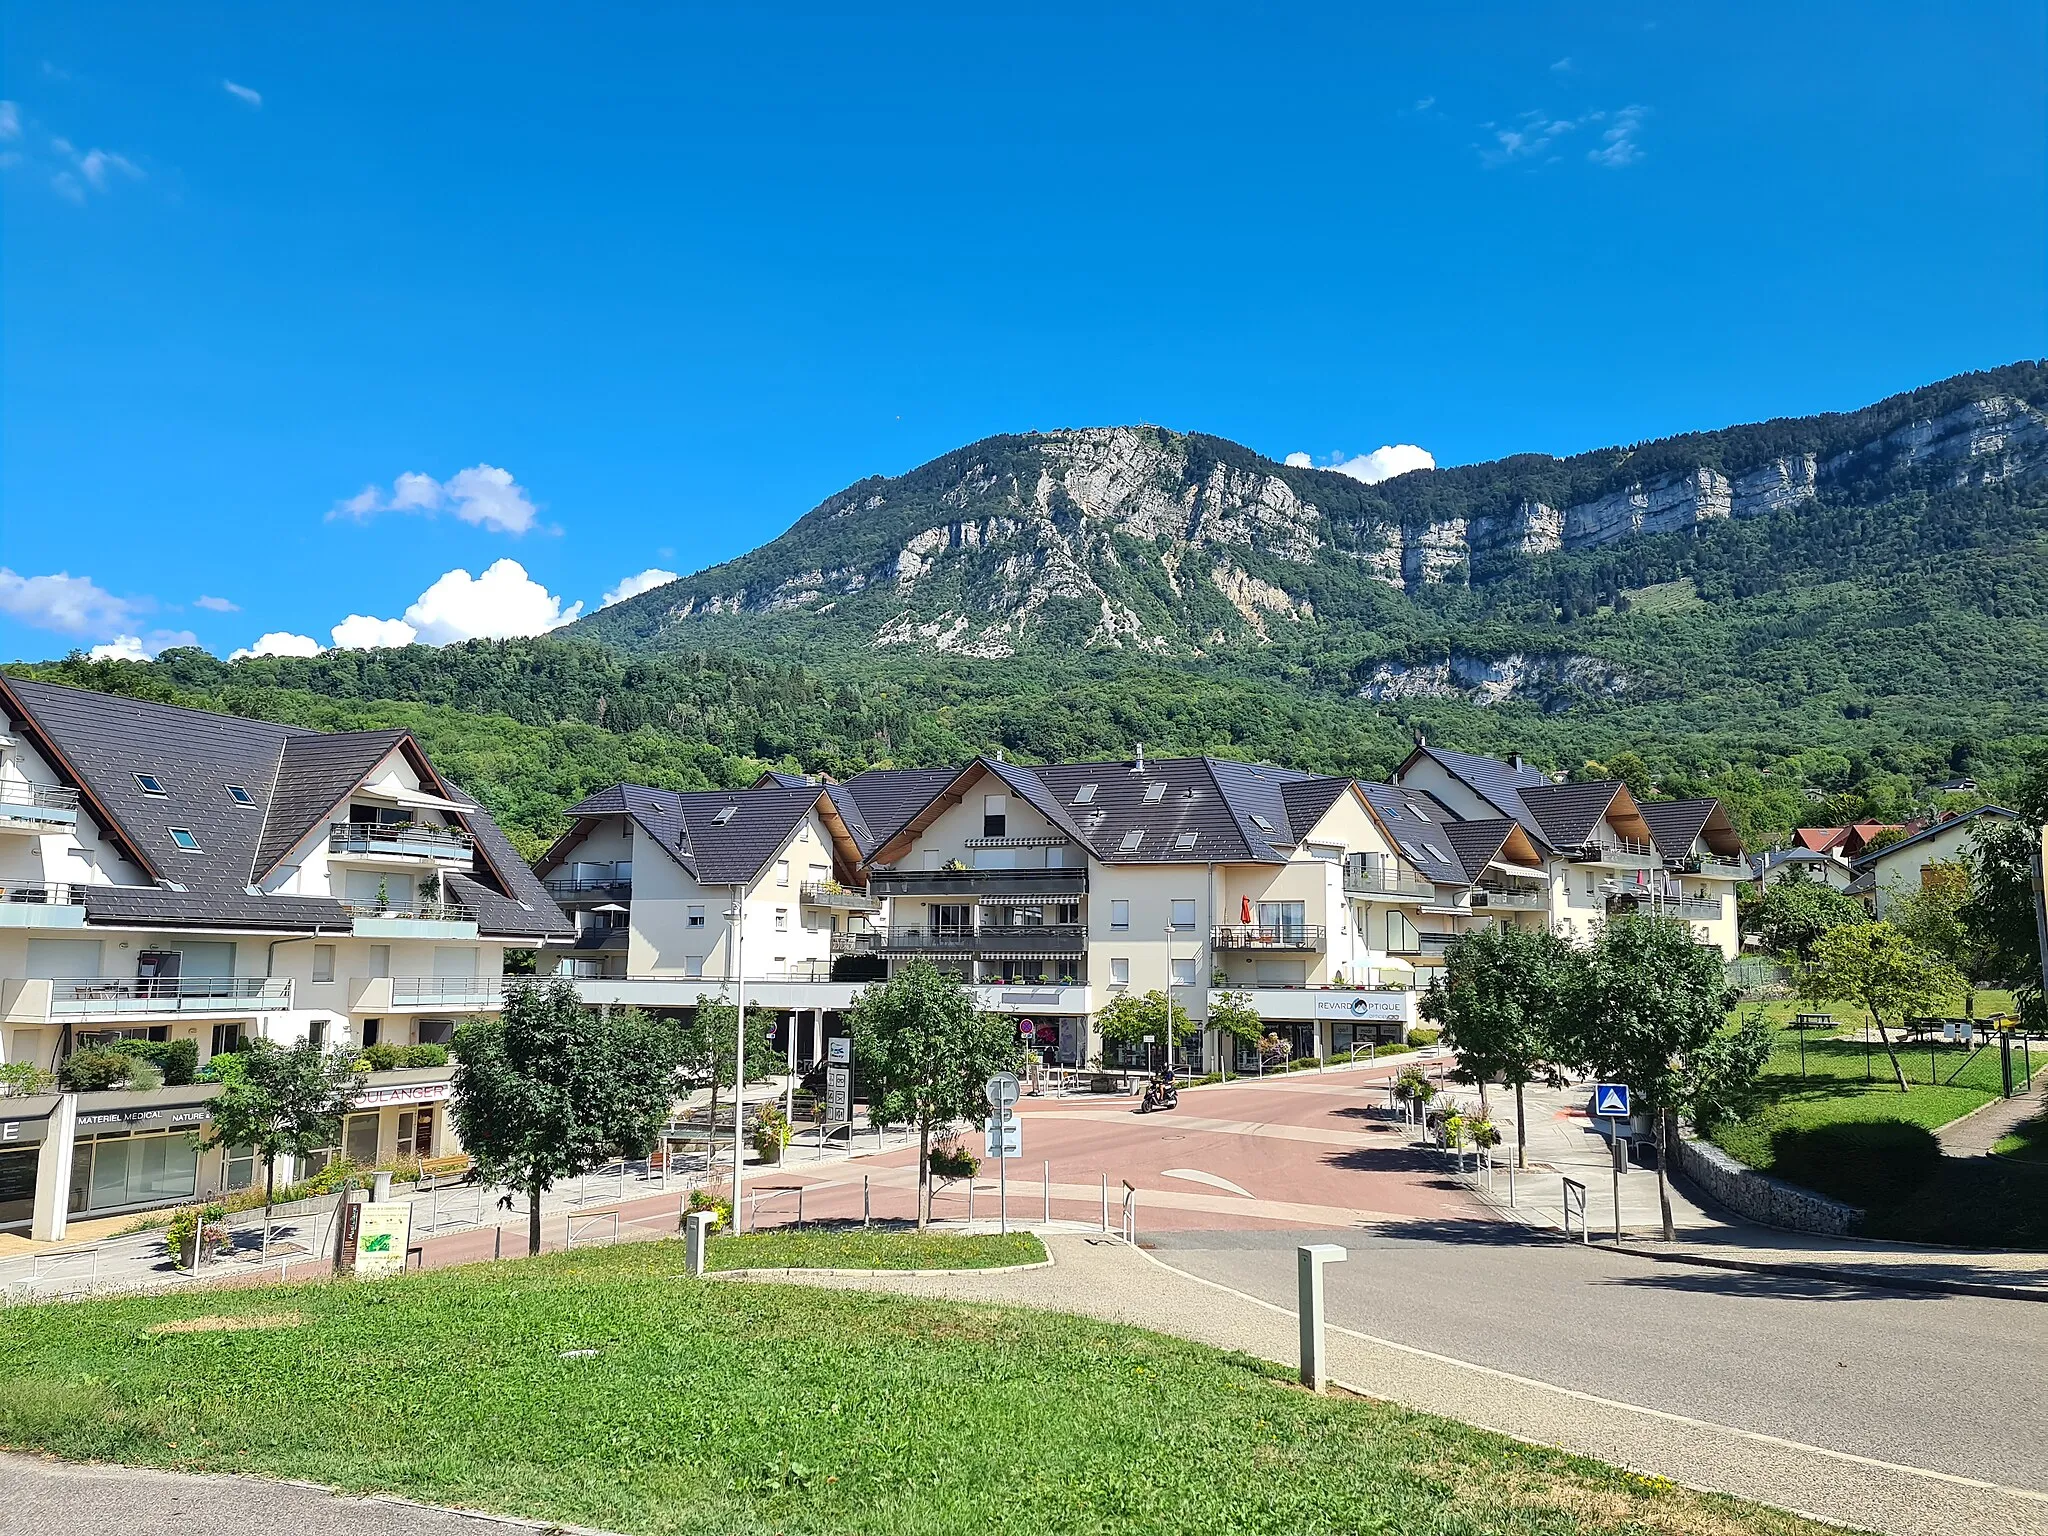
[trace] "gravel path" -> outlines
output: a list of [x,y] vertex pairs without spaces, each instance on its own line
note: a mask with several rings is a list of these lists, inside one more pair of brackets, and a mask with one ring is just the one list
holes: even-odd
[[[1951,1536],[1959,1530],[1996,1530],[2011,1536],[2048,1536],[2048,1494],[1868,1458],[1611,1400],[1334,1327],[1327,1344],[1332,1378],[1356,1391],[1704,1488],[1713,1489],[1845,1525],[1903,1536]],[[1186,1274],[1117,1240],[1055,1233],[1046,1242],[1056,1261],[1050,1269],[995,1275],[787,1276],[787,1283],[882,1290],[943,1299],[1028,1305],[1157,1329],[1208,1344],[1291,1364],[1297,1355],[1296,1324],[1292,1313],[1254,1297]]]

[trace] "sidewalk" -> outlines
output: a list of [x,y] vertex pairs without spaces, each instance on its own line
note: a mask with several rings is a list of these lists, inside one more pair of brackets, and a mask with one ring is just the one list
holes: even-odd
[[1944,1155],[1958,1157],[1990,1155],[1995,1143],[2022,1123],[2048,1112],[2048,1070],[2037,1070],[2032,1089],[2009,1100],[1997,1098],[1935,1132]]

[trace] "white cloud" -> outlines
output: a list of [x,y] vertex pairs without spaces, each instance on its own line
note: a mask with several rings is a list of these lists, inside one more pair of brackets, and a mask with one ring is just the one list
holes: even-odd
[[230,600],[218,596],[202,595],[194,600],[196,607],[219,613],[234,613],[240,611],[239,606]]
[[1427,111],[1434,107],[1437,99],[1433,96],[1426,96],[1415,101],[1411,110],[1418,113]]
[[259,637],[251,646],[233,651],[227,659],[231,661],[248,657],[278,656],[285,657],[310,657],[320,654],[324,647],[310,637],[287,632],[270,632]]
[[497,561],[473,579],[465,568],[452,570],[443,575],[407,609],[405,617],[425,643],[439,645],[474,638],[507,638],[541,634],[570,622],[581,613],[581,602],[564,609],[560,599],[532,580],[519,562],[506,558]]
[[89,660],[151,660],[164,650],[198,645],[198,638],[190,631],[153,630],[142,636],[119,634],[113,641],[93,646],[88,653]]
[[373,485],[337,504],[328,517],[362,520],[382,511],[413,512],[430,515],[445,509],[460,520],[497,532],[521,535],[534,529],[539,509],[509,471],[482,462],[441,482],[426,474],[409,471],[397,475],[388,498]]
[[1614,113],[1612,122],[1602,134],[1602,144],[1588,152],[1589,161],[1610,169],[1625,168],[1643,158],[1643,152],[1635,139],[1647,110],[1635,104]]
[[0,100],[0,141],[17,141],[21,135],[21,125],[18,104],[9,100]]
[[76,633],[113,631],[132,620],[134,605],[101,589],[91,579],[60,572],[52,575],[25,577],[0,566],[0,613],[37,627]]
[[1321,466],[1316,466],[1310,454],[1299,452],[1287,454],[1284,463],[1296,467],[1320,467],[1371,484],[1419,469],[1434,469],[1436,465],[1433,455],[1417,444],[1384,445],[1368,454],[1347,457],[1340,452],[1330,455]]
[[123,155],[94,148],[79,158],[78,167],[87,182],[96,190],[105,190],[111,172],[118,172],[132,179],[142,179],[143,171]]
[[398,648],[414,643],[418,632],[402,619],[385,619],[352,614],[330,630],[333,646],[343,649],[365,649]]
[[624,577],[603,595],[600,607],[608,607],[677,579],[677,572],[657,568],[649,568],[636,574]]
[[1564,56],[1552,63],[1549,67],[1552,72],[1562,73],[1569,72],[1573,67],[1573,60],[1571,56]]
[[239,84],[231,80],[223,79],[222,86],[227,93],[253,107],[261,107],[263,100],[262,95],[256,90]]
[[20,145],[0,155],[0,168],[24,167],[34,175],[45,176],[53,192],[76,205],[84,205],[93,193],[105,193],[117,179],[140,181],[147,178],[141,166],[123,154],[95,147],[82,151],[67,137],[48,133],[40,124],[24,118],[17,102],[0,100],[0,143]]
[[1569,118],[1554,118],[1539,108],[1522,114],[1511,127],[1490,122],[1480,125],[1493,133],[1492,146],[1482,146],[1479,151],[1482,162],[1491,168],[1544,156],[1560,137],[1576,130],[1580,124]]

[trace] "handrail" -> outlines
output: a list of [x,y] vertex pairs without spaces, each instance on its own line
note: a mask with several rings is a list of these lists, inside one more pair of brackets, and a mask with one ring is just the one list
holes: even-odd
[[891,929],[882,943],[884,948],[930,948],[950,951],[985,946],[1012,948],[1034,944],[1068,944],[1086,937],[1086,925],[1078,923],[1062,924],[1008,925],[998,924],[934,927],[922,925]]
[[446,1002],[476,998],[492,999],[503,996],[505,977],[478,976],[442,978],[394,978],[391,982],[393,1004]]
[[341,822],[330,825],[329,851],[341,851],[357,844],[366,847],[377,844],[414,843],[471,851],[475,845],[472,835],[464,829],[420,823],[387,823]]
[[631,876],[620,878],[608,877],[552,878],[543,882],[544,888],[552,895],[558,896],[593,891],[621,891],[630,893],[633,884]]
[[0,902],[13,904],[50,905],[85,905],[85,887],[76,884],[60,882],[54,883],[6,880],[0,882]]
[[352,917],[411,919],[426,921],[475,921],[476,915],[473,910],[458,903],[431,901],[423,901],[416,903],[361,901],[350,899],[340,903]]
[[877,900],[864,891],[831,886],[826,882],[805,881],[800,886],[800,899],[803,904],[815,906],[866,909],[878,906]]
[[290,978],[251,976],[181,976],[177,977],[83,978],[58,979],[52,982],[52,1001],[109,1002],[141,1000],[256,1002],[290,1005],[291,985]]
[[1435,896],[1435,888],[1433,883],[1398,875],[1389,875],[1385,872],[1355,871],[1347,868],[1343,877],[1343,885],[1347,894],[1384,894],[1414,896],[1424,898]]
[[1484,901],[1472,901],[1467,904],[1489,907],[1502,907],[1521,910],[1540,910],[1548,907],[1550,898],[1547,889],[1535,890],[1522,890],[1477,886],[1471,891],[1472,897],[1484,897]]
[[1267,948],[1299,950],[1322,950],[1325,946],[1326,930],[1322,925],[1282,923],[1278,924],[1245,924],[1216,926],[1212,931],[1211,942],[1214,948],[1233,949]]
[[76,809],[80,800],[79,791],[71,787],[35,784],[18,781],[0,781],[0,806],[13,805],[50,809]]

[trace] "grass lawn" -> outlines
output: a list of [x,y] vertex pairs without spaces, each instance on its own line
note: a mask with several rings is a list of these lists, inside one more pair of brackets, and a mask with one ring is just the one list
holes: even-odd
[[1995,1144],[1994,1151],[2001,1155],[2025,1162],[2048,1164],[2048,1116],[2040,1116],[2022,1123]]
[[[1764,1006],[1780,1035],[1761,1082],[1764,1102],[1754,1114],[1717,1127],[1711,1139],[1743,1162],[1867,1209],[1866,1234],[1977,1246],[2048,1247],[2048,1179],[2028,1179],[2011,1170],[1941,1156],[1933,1131],[1999,1096],[2003,1084],[1997,1044],[1975,1049],[1959,1045],[1897,1046],[1910,1088],[1901,1094],[1880,1041],[1861,1039],[1862,1016],[1850,1007],[1830,1010],[1847,1033],[1807,1032],[1802,1073],[1800,1033],[1788,1027],[1797,1005],[1774,1002]],[[1980,1016],[1995,1009],[1996,995],[1980,992]],[[2048,1060],[2035,1053],[2035,1071],[2048,1070]]]
[[938,1232],[919,1234],[913,1229],[866,1228],[855,1225],[772,1229],[765,1232],[712,1237],[707,1254],[707,1269],[718,1270],[757,1268],[934,1269],[980,1269],[1042,1262],[1047,1257],[1041,1241],[1030,1233],[968,1235]]
[[1265,1364],[1149,1333],[1069,1316],[767,1283],[688,1281],[681,1244],[672,1239],[354,1283],[237,1289],[10,1309],[0,1381],[0,1442],[75,1458],[271,1474],[634,1532],[926,1536],[942,1533],[1329,1532],[1526,1536],[1733,1536],[1736,1532],[1816,1536],[1827,1527],[1383,1404],[1308,1396]]

